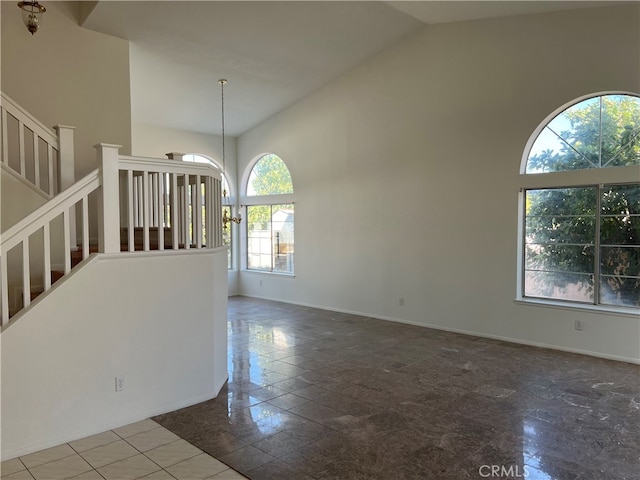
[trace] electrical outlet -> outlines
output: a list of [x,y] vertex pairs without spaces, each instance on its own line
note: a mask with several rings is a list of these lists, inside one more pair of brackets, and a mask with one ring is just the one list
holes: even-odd
[[118,392],[123,390],[124,388],[124,377],[115,377],[115,391]]
[[402,297],[398,299],[398,304],[399,306],[403,306],[404,304],[404,298]]
[[579,320],[575,320],[574,327],[576,331],[580,331],[584,330],[584,326],[583,321]]

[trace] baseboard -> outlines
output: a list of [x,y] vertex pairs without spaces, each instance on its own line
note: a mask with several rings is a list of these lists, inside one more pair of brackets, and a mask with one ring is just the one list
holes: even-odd
[[278,302],[330,311],[355,315],[421,327],[484,338],[524,345],[566,352],[634,364],[640,364],[640,358],[620,356],[580,349],[524,340],[522,339],[496,335],[487,334],[482,332],[446,327],[439,325],[415,322],[408,320],[349,310],[300,302],[295,302],[254,295],[241,294],[241,296]]
[[0,461],[4,461],[36,452],[67,443],[128,425],[158,415],[170,412],[206,401],[217,397],[227,379],[225,378],[221,384],[215,386],[214,390],[203,395],[179,402],[154,409],[142,414],[132,416],[116,422],[102,424],[86,430],[79,430],[70,435],[58,437],[54,440],[33,445],[23,448],[5,452]]

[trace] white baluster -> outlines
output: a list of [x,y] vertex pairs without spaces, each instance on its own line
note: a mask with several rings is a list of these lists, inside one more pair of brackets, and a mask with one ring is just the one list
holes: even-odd
[[1,114],[2,130],[1,134],[2,148],[2,162],[8,165],[9,160],[8,155],[8,125],[7,127],[8,119],[8,114],[5,108],[1,108]]
[[179,242],[178,199],[177,174],[172,172],[171,177],[171,188],[170,195],[171,199],[170,224],[172,231],[172,249],[177,250],[179,246]]
[[192,210],[194,218],[194,235],[196,242],[196,248],[202,248],[203,228],[202,221],[202,210],[203,206],[202,195],[202,187],[200,175],[196,175],[196,181],[194,186],[195,192],[195,198],[192,202]]
[[71,269],[71,248],[70,231],[69,227],[70,223],[70,211],[75,209],[75,207],[71,207],[68,209],[63,211],[64,239],[64,273],[65,275],[69,273]]
[[29,249],[30,237],[27,237],[22,243],[22,259],[23,281],[23,308],[27,308],[30,304],[31,299],[30,296],[30,266]]
[[83,253],[82,257],[84,261],[89,255],[89,224],[88,201],[88,196],[84,196],[82,199],[82,239]]
[[37,187],[41,190],[40,171],[39,146],[39,138],[38,136],[34,131],[33,136],[33,149],[34,171],[34,182]]
[[127,230],[128,242],[128,251],[132,253],[135,249],[135,244],[134,231],[137,219],[137,209],[135,208],[136,200],[136,185],[134,182],[133,171],[128,169],[127,174],[128,198],[127,204],[128,212],[128,226]]
[[18,121],[19,146],[19,158],[20,172],[19,172],[22,177],[25,177],[26,173],[25,160],[25,145],[24,124],[20,121]]
[[50,196],[54,196],[56,192],[54,181],[54,150],[52,144],[47,144],[47,158],[48,180],[48,192]]
[[157,184],[157,188],[155,200],[158,209],[157,212],[157,223],[158,245],[158,249],[163,252],[164,248],[164,173],[156,173]]
[[143,247],[144,251],[149,251],[150,249],[149,233],[150,211],[150,195],[149,176],[149,172],[145,170],[142,175],[143,189],[142,187],[143,193]]
[[8,284],[7,252],[4,252],[4,256],[0,256],[0,302],[2,325],[8,324],[9,320]]
[[184,241],[185,249],[189,249],[191,240],[189,228],[191,224],[190,220],[189,209],[189,181],[190,179],[188,173],[183,176],[184,180],[183,191],[183,213],[182,211],[184,230]]
[[44,288],[44,292],[48,291],[51,287],[51,264],[50,231],[50,222],[46,222],[43,227],[43,266]]

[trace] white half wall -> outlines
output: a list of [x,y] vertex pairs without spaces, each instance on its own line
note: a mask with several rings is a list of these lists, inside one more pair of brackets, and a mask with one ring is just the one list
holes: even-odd
[[[133,255],[94,256],[53,288],[49,295],[36,302],[26,314],[4,329],[1,336],[2,383],[1,402],[2,434],[2,461],[97,433],[215,397],[227,379],[227,322],[226,249],[216,249],[194,252]],[[115,392],[115,377],[125,377],[124,390]]]
[[[239,294],[351,312],[420,325],[557,348],[636,362],[640,361],[640,321],[638,317],[516,303],[519,168],[525,146],[534,129],[556,108],[588,93],[617,90],[640,92],[640,5],[634,4],[467,22],[432,25],[393,46],[238,138],[238,169],[240,179],[256,155],[269,151],[278,154],[290,169],[296,191],[295,248],[295,278],[240,271]],[[575,319],[583,321],[584,331],[574,330]]]

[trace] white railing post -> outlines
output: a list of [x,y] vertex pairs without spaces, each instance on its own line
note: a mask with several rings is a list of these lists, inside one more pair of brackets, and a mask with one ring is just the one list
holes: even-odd
[[100,144],[94,146],[97,150],[97,157],[100,173],[102,186],[101,193],[98,197],[98,221],[99,251],[102,253],[116,253],[120,251],[120,221],[119,216],[120,212],[119,185],[119,151],[120,145]]
[[[58,151],[59,179],[58,192],[62,191],[74,184],[75,180],[74,127],[61,125],[56,125],[54,128],[58,135],[58,143],[59,153]],[[75,208],[71,208],[69,218],[69,229],[71,250],[75,251],[78,250],[77,243],[76,220],[76,213]],[[50,184],[49,189],[52,193],[55,191]]]

